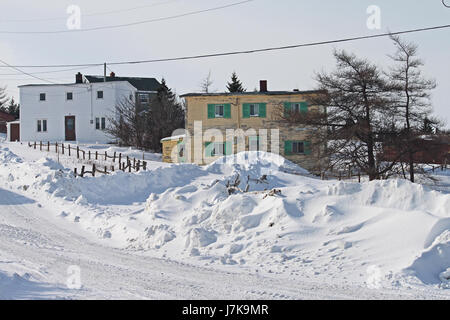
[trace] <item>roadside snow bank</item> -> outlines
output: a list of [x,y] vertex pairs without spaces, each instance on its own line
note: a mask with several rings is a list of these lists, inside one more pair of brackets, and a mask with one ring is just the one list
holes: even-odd
[[[80,226],[94,232],[104,241],[134,250],[140,250],[175,259],[186,259],[207,264],[240,265],[272,272],[311,275],[315,277],[334,278],[369,283],[367,273],[378,269],[377,277],[386,285],[392,284],[400,273],[412,274],[426,284],[435,285],[448,281],[449,258],[450,196],[403,180],[374,181],[362,184],[320,180],[310,176],[307,171],[280,157],[265,153],[247,152],[224,158],[204,167],[188,164],[172,165],[132,174],[119,172],[106,176],[77,178],[53,160],[44,158],[34,162],[24,161],[6,148],[0,148],[0,177],[12,188],[20,189],[41,199],[45,196],[64,206],[64,211],[57,214],[63,219],[69,219]],[[233,184],[237,189],[229,191]]]

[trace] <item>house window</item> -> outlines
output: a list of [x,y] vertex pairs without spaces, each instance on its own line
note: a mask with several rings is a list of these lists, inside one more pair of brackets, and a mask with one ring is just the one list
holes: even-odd
[[47,120],[37,120],[37,132],[47,132]]
[[139,100],[141,104],[145,104],[149,103],[149,95],[147,94],[139,94]]
[[224,117],[224,105],[216,105],[215,108],[215,115],[216,119],[218,117]]
[[258,151],[260,150],[260,146],[259,137],[257,136],[250,136],[249,139],[249,151]]
[[105,130],[106,128],[106,118],[102,117],[99,117],[95,118],[95,124],[96,130]]
[[257,117],[259,116],[259,105],[257,104],[250,104],[250,116]]
[[73,93],[71,92],[67,92],[66,95],[66,100],[69,101],[73,100]]
[[103,91],[97,91],[97,99],[103,99],[104,95]]
[[46,101],[46,94],[44,93],[40,93],[40,101]]
[[301,104],[299,103],[293,103],[292,106],[292,111],[295,113],[300,113],[301,108]]
[[297,154],[303,154],[304,152],[304,143],[302,142],[293,142],[292,145],[292,153]]
[[214,146],[211,152],[211,156],[223,156],[225,153],[225,143],[214,143]]

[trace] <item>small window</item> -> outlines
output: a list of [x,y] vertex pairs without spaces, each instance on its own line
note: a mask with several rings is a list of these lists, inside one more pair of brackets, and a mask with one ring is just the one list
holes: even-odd
[[47,132],[47,120],[37,120],[37,132]]
[[104,130],[106,129],[106,120],[103,116],[101,119],[101,129]]
[[293,103],[292,106],[292,111],[295,113],[300,113],[301,109],[301,104],[299,103]]
[[132,101],[133,101],[133,96],[131,93],[129,96],[129,100]]
[[250,104],[250,116],[258,117],[259,115],[259,104]]
[[100,128],[100,118],[95,118],[95,122],[96,130],[99,130]]
[[259,137],[257,136],[252,136],[250,137],[249,138],[249,151],[259,151],[260,149]]
[[223,156],[225,153],[225,143],[214,143],[214,146],[211,153],[211,156]]
[[67,92],[66,95],[66,100],[69,101],[73,100],[73,93],[71,92]]
[[149,95],[147,94],[139,94],[139,100],[141,104],[145,104],[149,103]]
[[224,117],[224,105],[216,105],[215,108],[215,117]]
[[102,91],[97,91],[97,99],[103,99],[104,95],[104,92]]
[[46,94],[44,93],[40,93],[40,101],[46,101]]
[[293,142],[292,145],[292,152],[296,154],[303,154],[304,152],[304,143],[302,142]]

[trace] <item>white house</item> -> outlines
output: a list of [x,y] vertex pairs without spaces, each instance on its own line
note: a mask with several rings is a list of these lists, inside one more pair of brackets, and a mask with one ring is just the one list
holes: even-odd
[[153,78],[116,77],[113,72],[109,77],[97,76],[84,76],[78,73],[74,84],[35,84],[19,86],[20,92],[20,141],[69,141],[107,143],[114,139],[106,134],[105,129],[108,125],[108,118],[113,117],[115,108],[118,104],[127,100],[137,101],[137,103],[148,103],[161,84]]

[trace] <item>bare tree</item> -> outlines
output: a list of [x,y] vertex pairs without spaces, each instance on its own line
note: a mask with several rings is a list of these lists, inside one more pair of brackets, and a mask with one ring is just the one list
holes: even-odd
[[129,99],[126,99],[117,104],[114,111],[114,116],[108,117],[108,127],[106,128],[106,132],[118,139],[119,144],[129,146],[134,146],[139,148],[143,148],[143,141],[146,128],[146,116],[147,110],[135,102]]
[[390,36],[397,50],[391,58],[396,64],[391,70],[389,76],[393,90],[393,100],[397,113],[396,117],[400,126],[400,141],[397,145],[401,146],[406,155],[406,159],[409,169],[409,178],[412,183],[415,179],[414,174],[414,154],[420,151],[419,147],[424,145],[418,142],[418,137],[424,133],[424,129],[428,129],[432,126],[439,126],[439,121],[431,116],[432,109],[430,101],[430,91],[436,87],[436,81],[424,78],[420,70],[424,63],[417,56],[417,45],[403,41],[399,36]]
[[325,110],[322,112],[306,111],[284,107],[280,116],[285,121],[298,124],[302,124],[312,129],[318,144],[326,144],[326,150],[322,156],[329,158],[329,166],[338,167],[357,166],[361,172],[368,174],[370,180],[377,179],[391,171],[397,161],[388,162],[379,160],[378,155],[382,153],[383,141],[392,128],[391,117],[394,113],[387,98],[390,91],[387,81],[378,67],[365,60],[343,51],[335,51],[334,55],[337,63],[335,71],[331,73],[321,72],[315,76],[322,93],[310,96],[309,105],[318,106]]
[[200,84],[200,89],[201,87],[202,92],[206,93],[210,93],[210,87],[212,86],[213,82],[212,78],[211,77],[211,71],[209,71],[208,75],[204,78]]

